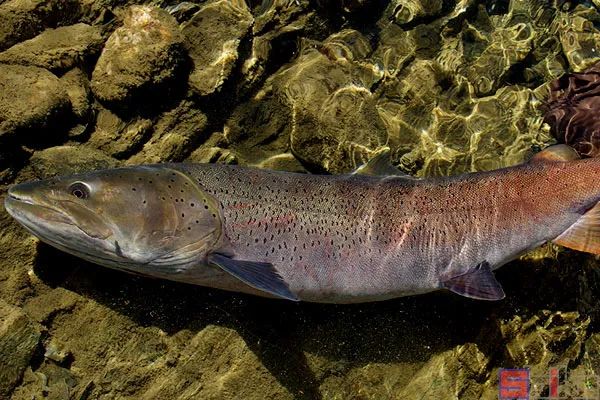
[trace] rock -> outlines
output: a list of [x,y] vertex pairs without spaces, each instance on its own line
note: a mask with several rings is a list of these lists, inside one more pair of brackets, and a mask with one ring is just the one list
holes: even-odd
[[484,389],[480,383],[488,378],[488,368],[491,361],[489,356],[480,350],[476,344],[467,343],[434,356],[420,369],[406,386],[394,394],[394,398],[418,398],[426,393],[428,398],[437,399],[479,399]]
[[169,368],[165,369],[145,392],[145,398],[171,398],[178,397],[183,399],[202,398],[218,399],[235,397],[244,398],[262,398],[293,399],[292,394],[288,392],[260,362],[255,354],[250,350],[242,337],[234,330],[213,325],[209,325],[194,336],[181,332],[177,341],[173,345],[171,351],[177,351],[176,364],[182,367],[177,369]]
[[52,27],[62,24],[66,24],[77,19],[79,15],[79,1],[75,0],[10,0],[0,2],[0,50],[6,49],[21,41],[29,39],[41,32],[47,27]]
[[546,374],[550,366],[566,364],[577,359],[582,351],[587,333],[587,329],[590,323],[590,319],[580,315],[576,312],[553,312],[544,309],[537,315],[525,320],[518,316],[509,321],[501,323],[500,328],[502,336],[506,342],[507,357],[511,360],[511,365],[530,366],[532,376]]
[[581,72],[600,61],[600,47],[597,46],[600,39],[600,33],[595,27],[593,22],[580,16],[562,13],[555,23],[562,47],[563,52],[568,61],[570,68],[572,72]]
[[[252,44],[250,53],[243,63],[241,69],[241,92],[252,91],[255,85],[261,83],[269,69],[274,70],[293,57],[301,34],[313,34],[307,29],[312,23],[316,24],[315,13],[305,11],[299,2],[268,2],[263,4],[268,7],[261,7],[261,11],[255,18],[252,28]],[[336,11],[340,10],[336,6]]]
[[185,45],[189,55],[193,62],[193,69],[189,77],[189,85],[194,92],[202,96],[210,94],[218,90],[229,76],[239,57],[238,50],[241,41],[248,32],[253,22],[253,18],[245,3],[229,0],[208,1],[190,20],[182,24],[182,32],[185,37]]
[[67,368],[63,368],[50,361],[46,361],[34,373],[31,369],[27,369],[24,375],[22,383],[14,394],[14,398],[21,399],[42,399],[57,400],[66,399],[70,397],[79,382],[75,374]]
[[60,79],[69,97],[73,113],[78,123],[69,133],[69,137],[76,137],[82,134],[87,128],[92,116],[92,95],[89,81],[86,74],[78,68],[74,68],[63,75]]
[[492,94],[504,83],[503,80],[510,69],[525,58],[532,50],[533,40],[536,32],[531,25],[526,23],[517,23],[517,24],[494,30],[490,38],[488,47],[483,52],[475,61],[475,62],[466,68],[465,74],[475,88],[477,95],[481,96]]
[[171,5],[164,7],[170,14],[174,16],[179,23],[189,20],[201,7],[197,4],[185,1],[183,1],[173,5]]
[[38,179],[43,179],[61,175],[72,174],[101,169],[113,168],[119,166],[119,161],[96,149],[85,146],[58,146],[35,152],[30,159],[30,165],[33,171],[34,176]]
[[48,29],[32,39],[19,43],[0,53],[0,62],[13,64],[39,66],[53,71],[70,69],[76,66],[81,66],[86,64],[101,51],[104,41],[100,28],[81,23],[74,25],[52,29]]
[[43,142],[49,139],[43,129],[47,128],[65,117],[70,110],[70,104],[69,97],[60,80],[53,73],[41,68],[24,66],[0,64],[0,138],[5,135],[11,135],[20,130],[35,131],[37,142]]
[[[578,359],[585,354],[583,349],[593,350],[587,354],[592,356],[597,349],[592,346],[596,343],[591,340],[586,341],[590,319],[582,316],[577,312],[566,312],[543,310],[527,319],[516,316],[509,320],[501,322],[499,328],[506,345],[505,358],[499,361],[499,367],[508,368],[512,366],[519,368],[528,367],[532,382],[529,394],[531,398],[541,398],[547,391],[547,386],[550,368],[567,368],[570,375],[563,375],[564,382],[561,378],[561,391],[566,397],[573,396],[581,396],[581,389],[588,386],[571,380],[573,376],[577,379],[579,374],[585,370],[585,364],[579,365]],[[486,388],[480,398],[498,398],[498,373],[490,373]],[[570,392],[569,387],[576,387],[575,392]]]
[[213,133],[203,144],[193,151],[185,161],[192,163],[215,163],[234,164],[238,164],[237,155],[230,150],[225,148],[228,144],[226,139],[222,133]]
[[250,163],[278,154],[290,151],[303,162],[317,169],[333,172],[348,172],[365,162],[373,153],[388,141],[385,127],[376,110],[376,99],[370,89],[381,77],[380,71],[363,59],[370,51],[370,46],[364,37],[356,31],[344,30],[326,39],[323,44],[307,43],[301,55],[289,66],[270,77],[251,103],[236,110],[227,124],[224,132],[233,149]]
[[146,103],[149,99],[158,99],[168,91],[170,84],[172,86],[184,68],[184,56],[183,39],[176,21],[169,13],[156,7],[142,6],[131,6],[125,13],[123,26],[115,30],[108,39],[92,74],[92,89],[96,97],[102,102],[122,104],[135,100]]
[[136,150],[140,148],[150,135],[152,124],[151,120],[138,117],[125,121],[118,116],[107,109],[101,108],[97,114],[95,130],[92,133],[87,143],[91,146],[101,150],[111,156],[120,159],[130,157]]
[[190,149],[203,133],[207,123],[207,116],[192,103],[188,101],[183,101],[174,109],[162,114],[154,125],[152,135],[140,151],[129,159],[128,163],[132,164],[155,163],[168,161],[173,162],[181,162],[189,152]]
[[19,308],[12,306],[1,300],[0,301],[0,356],[3,360],[0,369],[0,396],[4,398],[8,398],[15,387],[19,382],[25,370],[29,364],[38,346],[42,333],[42,327],[28,318]]
[[443,1],[439,0],[413,0],[403,1],[395,0],[390,2],[384,14],[384,16],[400,25],[409,23],[421,18],[434,16],[438,14],[442,11]]

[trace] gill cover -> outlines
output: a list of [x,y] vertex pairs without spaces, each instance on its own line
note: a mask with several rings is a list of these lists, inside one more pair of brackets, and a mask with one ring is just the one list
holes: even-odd
[[97,195],[104,197],[105,206],[103,212],[106,216],[110,216],[112,224],[120,231],[121,240],[115,244],[117,248],[124,256],[133,260],[152,265],[176,266],[191,263],[197,263],[220,242],[222,231],[220,206],[217,200],[202,189],[199,183],[180,171],[160,165],[131,167],[96,173],[105,175],[100,179],[103,187],[91,196]]

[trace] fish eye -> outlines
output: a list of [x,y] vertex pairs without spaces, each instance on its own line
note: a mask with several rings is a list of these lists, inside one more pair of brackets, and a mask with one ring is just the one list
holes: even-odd
[[80,199],[85,199],[89,197],[90,192],[89,187],[85,184],[81,182],[76,182],[72,184],[71,184],[69,188],[69,192],[74,196]]

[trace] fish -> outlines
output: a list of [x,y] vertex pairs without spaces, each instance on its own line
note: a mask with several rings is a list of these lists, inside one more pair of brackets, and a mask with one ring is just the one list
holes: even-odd
[[123,167],[18,184],[9,188],[5,203],[6,211],[41,241],[93,263],[134,274],[273,298],[322,303],[362,303],[445,290],[470,298],[489,301],[504,299],[505,292],[493,273],[497,268],[548,241],[580,251],[600,254],[600,159],[581,159],[569,145],[555,145],[542,150],[525,163],[491,171],[419,179],[403,173],[390,163],[388,152],[382,151],[353,173],[332,175],[294,173],[231,165],[171,163]]

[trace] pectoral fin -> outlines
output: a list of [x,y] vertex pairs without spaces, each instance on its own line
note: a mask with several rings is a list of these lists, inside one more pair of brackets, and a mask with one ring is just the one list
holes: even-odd
[[504,298],[505,294],[502,287],[495,277],[488,263],[484,262],[473,269],[461,275],[453,277],[442,282],[441,286],[453,292],[466,297],[482,300],[500,300]]
[[208,256],[209,263],[219,267],[247,284],[257,289],[271,294],[278,297],[294,301],[300,301],[290,290],[287,284],[270,263],[236,260],[222,254],[214,253]]

